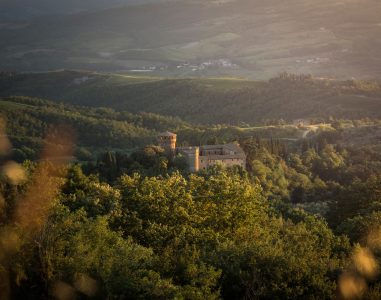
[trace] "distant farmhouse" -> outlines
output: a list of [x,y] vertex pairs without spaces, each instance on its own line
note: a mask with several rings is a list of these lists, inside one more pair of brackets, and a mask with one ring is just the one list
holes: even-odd
[[177,135],[170,132],[166,132],[159,134],[158,139],[159,145],[172,155],[181,154],[186,158],[190,172],[196,172],[214,165],[235,166],[240,166],[245,169],[246,167],[246,155],[238,143],[233,143],[221,145],[210,145],[186,147],[176,147]]

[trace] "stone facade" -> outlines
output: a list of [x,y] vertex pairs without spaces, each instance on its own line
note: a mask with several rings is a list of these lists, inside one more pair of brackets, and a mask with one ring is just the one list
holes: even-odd
[[168,132],[164,132],[158,135],[158,142],[159,146],[160,146],[167,151],[168,154],[175,154],[176,150],[176,147],[177,135],[173,133],[166,131]]
[[246,167],[246,155],[238,143],[233,143],[221,145],[210,145],[186,147],[176,147],[176,142],[177,138],[176,134],[167,132],[160,134],[158,138],[160,146],[164,148],[168,152],[174,154],[181,154],[186,158],[190,172],[196,172],[215,165],[222,165],[227,167],[236,166],[240,166],[245,169]]

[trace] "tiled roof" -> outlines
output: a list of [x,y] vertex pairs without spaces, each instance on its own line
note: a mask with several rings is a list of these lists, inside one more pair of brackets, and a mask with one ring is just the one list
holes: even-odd
[[203,150],[223,149],[225,149],[236,152],[238,154],[244,153],[244,152],[241,147],[240,147],[238,143],[229,143],[231,144],[215,145],[204,145],[200,147]]

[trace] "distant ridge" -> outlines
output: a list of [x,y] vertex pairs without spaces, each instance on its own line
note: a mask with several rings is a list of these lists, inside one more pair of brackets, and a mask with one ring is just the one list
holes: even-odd
[[[20,24],[7,21],[0,22],[0,70],[45,71],[63,68],[113,72],[120,71],[132,71],[167,77],[209,77],[213,76],[246,77],[253,79],[268,79],[284,71],[295,73],[307,73],[319,77],[331,77],[341,79],[357,78],[362,79],[381,78],[381,25],[380,21],[381,1],[369,0],[356,1],[320,0],[309,1],[283,0],[189,1],[155,1],[149,4],[113,8],[121,3],[132,3],[128,1],[84,0],[79,1],[37,0],[7,0],[4,5],[10,1],[20,8],[0,8],[0,16],[16,16],[26,10],[33,14],[45,16]],[[69,11],[71,15],[61,15]]]
[[135,5],[139,5],[147,3],[169,1],[171,0],[67,0],[63,1],[57,0],[2,0],[0,3],[0,21],[5,21],[9,22],[16,21],[24,21],[43,16],[52,15],[52,14],[57,15],[72,14],[82,12],[113,8],[118,6]]
[[377,118],[381,117],[381,83],[376,81],[342,81],[319,79],[304,75],[283,74],[268,81],[255,81],[235,79],[182,79],[97,73],[76,71],[56,71],[58,72],[0,75],[0,96],[27,96],[43,98],[71,104],[98,107],[108,107],[133,113],[148,112],[164,115],[178,117],[188,122],[210,124],[239,124],[243,123],[254,124],[262,124],[272,120],[281,120],[292,121],[298,119],[309,119],[326,120],[331,117],[344,119]]

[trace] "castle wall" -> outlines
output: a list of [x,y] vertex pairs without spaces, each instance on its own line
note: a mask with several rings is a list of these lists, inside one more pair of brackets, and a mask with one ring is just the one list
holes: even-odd
[[199,148],[197,147],[195,147],[193,152],[187,155],[189,156],[188,161],[189,167],[191,172],[198,172],[199,170]]
[[246,167],[246,155],[236,142],[234,143],[222,145],[207,145],[199,147],[182,147],[176,148],[176,134],[165,132],[159,135],[159,145],[163,147],[171,155],[178,153],[182,154],[186,159],[190,172],[195,172],[216,165],[222,165],[227,167],[240,166],[245,169]]
[[192,172],[198,172],[200,169],[200,164],[199,166],[200,158],[199,160],[200,155],[200,151],[199,147],[189,147],[185,148],[178,148],[178,152],[184,155],[186,158],[189,169]]
[[227,167],[240,166],[244,168],[246,168],[246,160],[242,158],[232,157],[228,158],[224,156],[216,158],[217,157],[201,156],[199,160],[200,160],[199,166],[200,170],[216,165],[222,165]]

